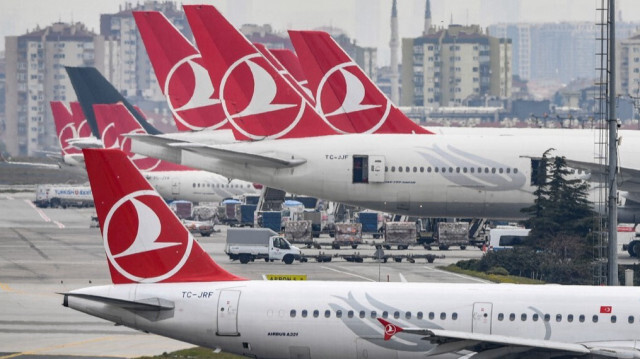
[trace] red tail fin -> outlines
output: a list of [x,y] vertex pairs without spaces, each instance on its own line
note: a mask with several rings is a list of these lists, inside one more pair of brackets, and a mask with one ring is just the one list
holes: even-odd
[[301,95],[302,95],[306,101],[314,105],[315,101],[308,89],[303,88],[293,76],[288,71],[273,54],[267,47],[262,44],[254,43],[255,48],[267,59],[294,89]]
[[384,340],[386,341],[390,339],[396,334],[402,332],[403,328],[400,327],[387,321],[386,320],[381,318],[377,318],[377,319],[384,327]]
[[270,51],[273,55],[294,78],[302,87],[308,90],[307,84],[307,80],[301,66],[298,58],[294,52],[288,49],[270,49]]
[[62,153],[63,156],[81,153],[81,150],[71,145],[67,141],[78,137],[78,132],[72,114],[66,106],[62,102],[56,101],[51,101],[50,104],[51,108]]
[[196,130],[207,128],[229,128],[217,94],[212,84],[207,71],[204,67],[200,54],[195,48],[171,22],[161,12],[139,11],[134,11],[133,14],[142,39],[154,69],[156,76],[172,112],[179,131]]
[[336,134],[335,130],[331,128],[287,82],[267,60],[252,46],[250,42],[227,21],[213,6],[195,5],[184,5],[184,9],[202,56],[215,88],[219,90],[222,106],[238,139],[286,138],[297,138]]
[[289,31],[290,37],[309,82],[309,88],[315,96],[316,102],[316,109],[334,126],[345,132],[368,133],[410,133],[427,134],[431,132],[424,129],[409,119],[395,106],[390,101],[327,33],[318,31]]
[[132,160],[137,168],[142,171],[176,171],[193,170],[191,168],[160,160],[135,154],[131,150],[131,140],[124,135],[130,134],[146,134],[146,132],[135,118],[121,102],[116,104],[97,104],[93,105],[94,112],[97,124],[104,147],[108,149],[121,149]]
[[99,220],[113,283],[118,284],[125,283],[226,281],[243,279],[232,274],[219,267],[194,239],[189,232],[157,193],[138,171],[124,153],[120,150],[84,149],[84,155],[97,213]]
[[78,136],[82,138],[86,137],[90,137],[94,134],[91,133],[91,128],[88,123],[85,115],[79,102],[75,101],[70,103],[71,111],[75,125],[77,130]]

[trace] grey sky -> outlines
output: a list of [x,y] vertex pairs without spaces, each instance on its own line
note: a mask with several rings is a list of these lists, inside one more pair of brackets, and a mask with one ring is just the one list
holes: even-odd
[[[237,26],[244,23],[271,24],[275,30],[283,31],[289,28],[306,29],[329,25],[343,29],[361,45],[379,47],[379,64],[388,64],[391,0],[326,0],[318,1],[296,0],[186,0],[179,3],[208,3],[216,6]],[[596,8],[602,0],[431,0],[433,24],[446,26],[452,21],[459,24],[479,24],[484,27],[497,22],[527,22],[596,21]],[[89,28],[99,33],[99,14],[104,13],[115,13],[125,0],[105,0],[0,0],[0,36],[21,35],[39,25],[43,27],[60,20],[65,22],[78,21],[85,23]],[[425,0],[398,0],[400,37],[416,37],[422,32]],[[640,0],[618,0],[617,6],[623,21],[640,21]],[[1,47],[4,50],[4,41],[0,41]]]

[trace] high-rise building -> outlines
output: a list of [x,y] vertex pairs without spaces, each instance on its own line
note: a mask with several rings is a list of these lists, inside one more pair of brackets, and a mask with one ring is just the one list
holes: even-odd
[[420,37],[403,39],[402,85],[403,89],[401,104],[405,106],[452,106],[461,105],[472,99],[492,96],[505,98],[511,95],[511,41],[507,39],[499,39],[485,35],[477,25],[467,26],[451,25],[446,29],[432,31]]
[[632,98],[636,100],[640,99],[640,31],[637,34],[627,39],[623,40],[617,42],[616,51],[616,77],[618,80],[616,83],[616,91],[618,95]]
[[155,101],[165,101],[151,64],[132,15],[132,11],[161,11],[189,40],[193,38],[184,13],[173,1],[146,1],[135,6],[128,2],[116,14],[100,14],[100,33],[105,40],[104,76],[118,89],[126,96],[136,96]]
[[9,36],[5,38],[6,73],[12,75],[6,77],[6,87],[5,130],[2,136],[8,152],[13,155],[35,155],[43,150],[55,147],[57,143],[56,132],[48,101],[74,101],[76,97],[65,70],[64,66],[92,66],[103,70],[104,44],[102,37],[90,31],[81,23],[56,23],[43,29],[38,28],[26,34],[18,36]]

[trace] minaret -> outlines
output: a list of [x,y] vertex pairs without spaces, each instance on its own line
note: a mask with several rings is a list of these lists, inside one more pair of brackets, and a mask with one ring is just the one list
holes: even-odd
[[396,0],[393,0],[391,20],[391,39],[389,44],[391,52],[390,58],[391,76],[390,74],[391,86],[391,100],[393,104],[398,105],[399,101],[399,85],[398,62],[398,51],[399,47],[398,30],[398,22],[397,15]]
[[424,21],[424,26],[423,35],[427,35],[429,33],[432,23],[431,13],[430,4],[430,0],[426,0],[425,16]]

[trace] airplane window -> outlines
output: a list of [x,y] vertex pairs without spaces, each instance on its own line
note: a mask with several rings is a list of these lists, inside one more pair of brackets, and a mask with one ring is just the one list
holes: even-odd
[[411,317],[411,312],[406,312],[405,314],[405,318],[408,319],[412,318]]
[[518,169],[516,168],[514,168],[513,171],[514,174],[517,174],[518,173]]
[[414,173],[417,172],[417,166],[416,168],[414,165],[413,170]]
[[423,173],[424,171],[424,167],[421,166],[420,168],[420,172]]
[[196,184],[194,183],[192,185],[194,189],[196,186]]
[[431,167],[427,167],[427,172],[430,173],[431,173],[432,170]]
[[510,172],[510,168],[506,168],[506,173],[509,174]]
[[611,318],[611,323],[616,323],[617,321],[617,317],[614,315],[612,315]]
[[388,166],[385,166],[385,172],[388,172],[389,168],[388,170]]
[[498,318],[499,321],[502,321],[504,319],[504,315],[503,313],[499,313],[497,318]]
[[439,168],[438,167],[434,167],[434,172],[437,173],[439,172]]
[[200,188],[200,183],[199,184],[198,182],[197,187]]
[[478,167],[478,172],[479,174],[482,173],[482,168],[480,167]]
[[634,323],[634,316],[629,316],[628,319],[628,323],[630,324]]
[[445,167],[441,167],[443,168],[441,169],[443,173],[447,173],[446,172],[447,169]]
[[544,320],[545,322],[549,322],[550,320],[550,314],[545,314],[544,316]]
[[353,318],[354,314],[354,311],[351,310],[347,312],[349,313],[347,314],[349,318]]
[[523,314],[525,313],[521,314],[521,321],[526,321],[527,319],[527,314]]
[[326,310],[324,314],[324,315],[326,318],[330,318],[331,315],[331,311],[330,310]]
[[306,318],[308,313],[307,314],[307,310],[302,310],[301,312],[301,316],[304,318]]
[[569,322],[573,322],[574,316],[572,314],[568,314],[570,315],[567,315],[567,321]]
[[336,316],[337,318],[341,318],[342,316],[342,310],[337,310],[336,312]]
[[460,167],[456,167],[456,173],[460,173]]
[[492,168],[491,171],[494,175],[496,172],[496,168]]
[[453,168],[451,167],[449,167],[449,173],[453,173]]
[[579,318],[579,320],[581,323],[585,321],[585,317],[584,315],[580,315]]
[[403,172],[403,167],[401,166],[399,166],[398,169],[399,172]]
[[430,320],[433,320],[435,316],[436,315],[432,312],[430,312],[428,316]]
[[290,317],[294,318],[295,316],[296,318],[296,310],[291,310],[290,313]]
[[502,174],[504,170],[502,169],[504,168],[499,168],[499,173]]
[[400,314],[398,311],[395,311],[394,314],[394,318],[397,319],[399,318]]
[[314,310],[313,313],[313,317],[316,318],[319,316],[319,312],[318,310]]
[[417,314],[417,319],[421,319],[419,320],[423,319],[423,314],[420,310]]
[[452,320],[457,320],[458,316],[459,315],[455,312],[453,313],[452,314]]
[[532,317],[533,321],[538,321],[539,317],[539,315],[537,314],[533,314]]
[[365,316],[365,311],[360,311],[359,313],[359,317],[362,318],[366,317]]
[[392,166],[391,168],[391,172],[395,172],[395,166]]
[[387,311],[383,311],[382,316],[384,318],[388,318],[388,313]]
[[440,319],[443,320],[447,319],[446,318],[446,313],[442,312],[440,315]]
[[562,316],[561,314],[557,314],[556,316],[556,320],[557,322],[561,322],[562,320]]
[[377,313],[376,311],[372,311],[371,314],[371,318],[375,318],[377,317]]
[[465,166],[463,169],[463,173],[467,173],[467,169]]
[[408,166],[406,166],[406,172],[410,172],[410,167]]
[[471,167],[470,169],[470,173],[474,173],[475,172],[475,168]]
[[511,313],[509,316],[509,320],[511,321],[514,321],[515,319],[515,313]]
[[596,323],[598,322],[598,315],[593,315],[592,320],[595,324]]
[[486,166],[484,172],[487,173],[489,173],[489,168],[487,167]]

